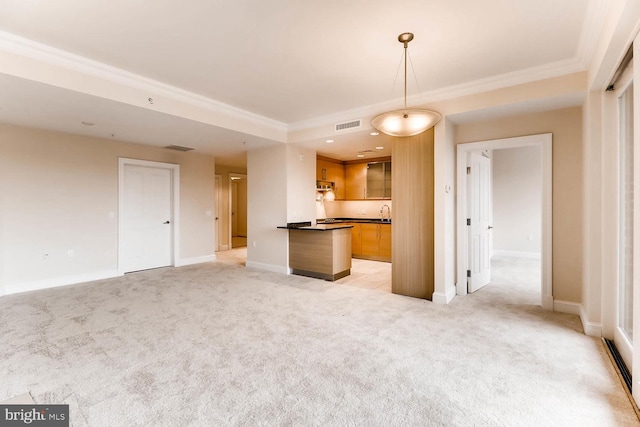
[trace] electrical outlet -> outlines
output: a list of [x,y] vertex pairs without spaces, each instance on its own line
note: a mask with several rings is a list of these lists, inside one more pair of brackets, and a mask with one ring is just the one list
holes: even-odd
[[70,249],[67,253],[68,257],[70,257],[70,258],[74,257],[74,250]]
[[257,247],[257,243],[258,242],[254,241],[253,240],[252,245],[254,248]]

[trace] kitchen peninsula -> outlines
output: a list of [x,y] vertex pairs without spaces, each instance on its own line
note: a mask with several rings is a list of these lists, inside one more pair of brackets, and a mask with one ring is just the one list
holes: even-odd
[[349,275],[351,270],[352,238],[351,230],[353,226],[348,224],[323,224],[311,225],[311,221],[306,223],[294,223],[279,227],[281,229],[287,229],[289,233],[289,267],[294,274],[334,281]]

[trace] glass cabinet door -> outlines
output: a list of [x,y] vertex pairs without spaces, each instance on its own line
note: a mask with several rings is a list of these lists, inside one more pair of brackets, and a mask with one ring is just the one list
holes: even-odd
[[391,164],[390,160],[385,162],[373,162],[367,164],[367,186],[366,197],[374,199],[386,199],[391,198]]

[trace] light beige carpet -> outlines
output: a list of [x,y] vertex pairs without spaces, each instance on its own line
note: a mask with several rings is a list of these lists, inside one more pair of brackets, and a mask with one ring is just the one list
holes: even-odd
[[0,400],[29,391],[37,403],[69,403],[73,426],[295,425],[544,426],[638,426],[638,421],[599,340],[583,335],[577,316],[545,312],[536,306],[535,273],[516,274],[510,260],[497,264],[493,284],[471,296],[456,298],[450,306],[435,305],[431,302],[311,279],[249,270],[238,264],[213,263],[131,274],[121,278],[0,298]]
[[0,402],[0,405],[10,405],[8,404],[17,405],[26,405],[33,404],[35,403],[29,393],[24,393],[20,395],[18,395]]

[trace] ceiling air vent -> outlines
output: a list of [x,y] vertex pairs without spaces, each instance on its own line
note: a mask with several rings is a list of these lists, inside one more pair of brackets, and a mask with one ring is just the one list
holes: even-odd
[[170,145],[165,147],[163,148],[165,148],[184,152],[194,150],[194,148],[176,145]]
[[342,131],[352,129],[360,128],[361,126],[361,121],[359,118],[358,120],[354,120],[352,121],[335,124],[335,131]]

